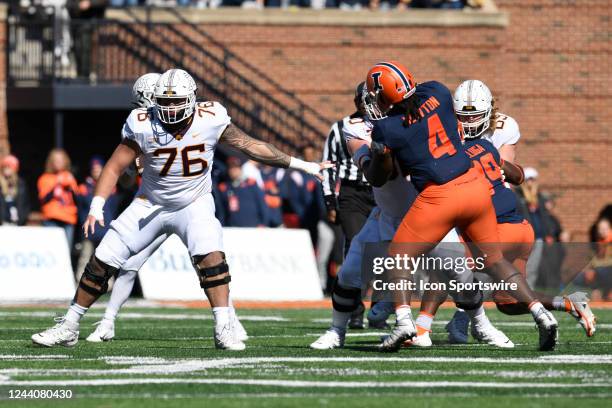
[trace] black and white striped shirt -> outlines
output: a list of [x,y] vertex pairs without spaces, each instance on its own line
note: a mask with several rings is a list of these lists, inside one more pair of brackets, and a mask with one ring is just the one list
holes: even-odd
[[333,124],[326,140],[323,155],[323,160],[332,162],[336,165],[324,172],[323,191],[327,204],[335,203],[335,198],[336,184],[340,181],[348,181],[360,184],[369,185],[361,170],[353,161],[347,145],[345,130],[346,127],[363,126],[363,119],[356,114],[352,114]]

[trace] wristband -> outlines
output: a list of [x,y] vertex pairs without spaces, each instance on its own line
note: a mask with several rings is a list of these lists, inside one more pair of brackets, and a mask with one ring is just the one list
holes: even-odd
[[307,162],[296,158],[291,156],[290,161],[289,168],[294,169],[301,170],[309,174],[316,175],[320,173],[321,169],[320,164],[312,162]]
[[89,215],[93,216],[97,220],[103,219],[103,208],[105,203],[105,199],[100,196],[96,196],[92,199],[89,211]]

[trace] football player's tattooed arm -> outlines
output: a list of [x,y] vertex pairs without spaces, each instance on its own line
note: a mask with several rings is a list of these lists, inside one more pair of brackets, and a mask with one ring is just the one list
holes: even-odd
[[89,233],[94,233],[96,222],[104,227],[103,207],[106,199],[112,192],[120,176],[135,159],[140,153],[140,149],[136,143],[125,138],[120,145],[116,148],[111,157],[104,167],[95,189],[88,216],[83,226],[85,237],[88,237]]
[[290,163],[291,157],[270,144],[260,140],[255,139],[249,136],[233,124],[229,124],[222,134],[220,141],[225,143],[239,150],[253,160],[272,166],[277,167],[288,168]]
[[523,183],[524,179],[524,173],[523,168],[519,165],[513,163],[502,159],[501,163],[501,167],[503,171],[505,181],[515,185],[519,185]]
[[233,124],[229,124],[223,132],[220,138],[220,142],[224,142],[233,147],[239,150],[251,159],[264,164],[276,167],[289,168],[297,169],[316,176],[321,180],[320,171],[331,166],[329,163],[318,163],[306,162],[291,156],[281,151],[277,148],[269,143],[255,139],[249,136]]

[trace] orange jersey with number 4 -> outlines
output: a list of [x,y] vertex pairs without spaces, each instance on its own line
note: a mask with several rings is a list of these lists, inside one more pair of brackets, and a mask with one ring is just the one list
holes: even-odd
[[464,151],[450,92],[444,85],[434,80],[417,85],[415,94],[419,97],[421,119],[405,126],[406,119],[403,112],[393,112],[387,118],[375,121],[372,133],[372,139],[385,145],[391,149],[404,173],[410,173],[412,181],[420,192],[428,184],[442,185],[467,172],[471,165],[471,161]]

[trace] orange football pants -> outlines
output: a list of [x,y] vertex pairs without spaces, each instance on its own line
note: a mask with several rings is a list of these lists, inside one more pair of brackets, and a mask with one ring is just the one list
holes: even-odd
[[502,259],[503,255],[498,245],[499,241],[495,211],[491,199],[490,188],[484,176],[473,166],[466,173],[443,185],[429,185],[419,194],[397,230],[390,247],[390,255],[407,255],[411,257],[416,257],[429,251],[442,240],[447,233],[454,227],[459,228],[481,253],[477,256],[485,255],[485,265],[490,265]]
[[[513,264],[525,278],[526,276],[526,265],[532,249],[535,239],[534,231],[531,225],[526,219],[521,223],[508,223],[498,224],[498,232],[500,243],[504,258]],[[493,300],[499,304],[511,304],[518,302],[505,291],[497,291],[493,293]]]

